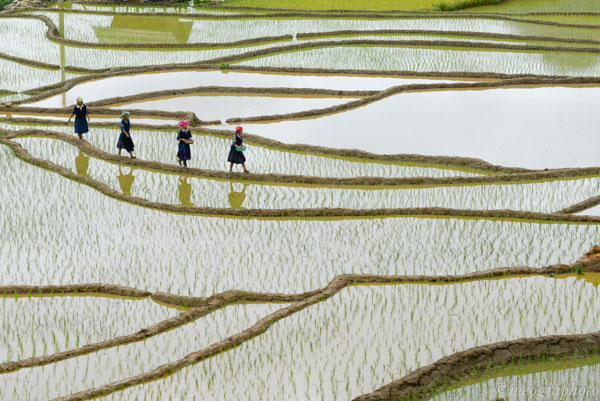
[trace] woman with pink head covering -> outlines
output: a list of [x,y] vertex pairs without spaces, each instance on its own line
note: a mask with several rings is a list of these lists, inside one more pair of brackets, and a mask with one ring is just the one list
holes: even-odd
[[188,127],[188,120],[184,120],[179,123],[180,130],[177,136],[177,140],[179,144],[177,155],[178,160],[180,167],[183,163],[184,167],[187,167],[187,161],[191,159],[191,152],[190,145],[194,142],[192,138],[191,132]]
[[242,164],[245,173],[249,172],[246,167],[245,164],[246,159],[243,153],[245,149],[243,142],[243,128],[239,125],[236,129],[235,133],[228,157],[228,161],[230,162],[230,168],[229,172],[232,172],[233,164]]

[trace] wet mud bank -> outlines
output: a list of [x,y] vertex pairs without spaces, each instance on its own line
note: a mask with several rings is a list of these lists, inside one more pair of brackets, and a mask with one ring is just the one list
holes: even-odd
[[600,352],[600,332],[575,335],[555,335],[536,338],[527,338],[511,341],[502,342],[476,347],[447,356],[428,366],[420,368],[400,379],[384,386],[371,393],[354,398],[353,401],[392,401],[427,400],[436,392],[442,390],[453,383],[457,383],[467,378],[478,376],[489,370],[517,363],[527,363],[562,357],[581,357],[596,355]]
[[16,285],[0,286],[0,296],[8,297],[13,296],[32,295],[48,295],[71,294],[84,293],[109,295],[132,298],[145,298],[150,297],[153,293],[134,288],[111,284],[90,283],[89,284],[56,285],[38,286]]
[[[460,275],[449,275],[445,276],[425,275],[420,276],[353,274],[345,274],[335,277],[345,279],[352,283],[351,285],[369,285],[376,284],[387,285],[392,284],[396,285],[411,284],[449,284],[466,283],[474,281],[505,278],[543,276],[552,277],[565,274],[576,273],[579,267],[582,273],[595,273],[600,272],[600,259],[582,260],[570,265],[557,264],[540,268],[530,267],[506,267],[487,270]],[[178,295],[159,292],[152,294],[152,299],[161,303],[189,308],[199,307],[209,303],[214,299],[225,300],[228,304],[249,302],[272,303],[280,302],[287,303],[299,302],[318,294],[323,289],[297,294],[265,293],[235,290],[228,291],[208,297],[195,297]]]
[[310,88],[287,88],[281,87],[277,88],[263,87],[234,87],[212,86],[205,86],[183,89],[155,91],[126,96],[109,98],[96,101],[86,102],[89,107],[101,107],[118,104],[138,102],[160,98],[165,98],[178,96],[205,95],[239,95],[268,96],[311,97],[365,97],[372,96],[379,93],[379,91],[361,91],[339,90],[320,89]]
[[[426,389],[420,386],[421,379],[425,387],[436,388],[437,382],[431,377],[450,378],[459,376],[461,367],[466,365],[467,372],[473,372],[474,365],[482,369],[494,364],[508,363],[516,358],[522,359],[526,357],[542,355],[580,355],[600,351],[600,332],[586,335],[556,336],[533,339],[504,342],[457,353],[438,362],[430,367],[419,369],[398,382],[407,383],[406,387],[414,394],[422,394]],[[164,364],[151,371],[115,382],[54,399],[53,401],[81,401],[95,397],[107,395],[149,382],[167,377],[185,368],[230,350],[264,333],[279,321],[311,306],[330,298],[344,288],[354,284],[351,276],[343,275],[337,277],[319,292],[303,300],[281,309],[261,319],[249,328],[175,361]],[[395,397],[398,392],[386,389],[374,393],[376,397],[382,395],[386,397],[390,394]],[[366,400],[394,400],[402,398],[363,398]],[[394,389],[399,387],[394,381]],[[368,394],[361,397],[374,397]]]
[[[9,14],[0,16],[0,18],[25,19],[34,19],[44,22],[48,29],[46,33],[46,37],[53,42],[77,47],[119,49],[197,49],[195,50],[205,49],[245,47],[293,40],[293,35],[267,36],[227,42],[206,42],[184,43],[138,43],[134,42],[128,43],[106,43],[86,42],[63,38],[60,33],[57,27],[51,19],[44,15],[30,14]],[[42,11],[55,11],[52,9],[45,9]]]
[[[238,181],[252,183],[269,183],[312,186],[371,188],[376,189],[399,187],[471,185],[517,183],[586,177],[600,175],[600,167],[547,170],[530,170],[505,168],[512,171],[508,173],[478,176],[434,177],[360,177],[340,178],[279,174],[260,174],[252,173],[242,174],[196,168],[185,168],[172,164],[131,158],[108,153],[92,145],[73,136],[58,132],[41,130],[8,131],[0,130],[0,137],[16,146],[28,154],[26,150],[11,140],[19,138],[36,137],[60,140],[76,147],[83,152],[93,157],[106,161],[166,173],[175,173],[198,178]],[[490,165],[477,159],[445,157],[427,157],[419,155],[380,155],[379,159],[369,159],[366,152],[349,150],[336,154],[347,158],[386,162],[410,162],[424,164],[431,164],[475,167],[479,165],[481,170],[487,168],[502,172],[503,167]],[[289,151],[300,150],[313,154],[321,154],[329,150],[335,155],[335,149],[313,147],[307,145],[300,148],[284,149]],[[226,134],[225,138],[229,139],[231,134]],[[263,143],[266,147],[269,143]]]
[[87,176],[78,175],[63,167],[46,160],[33,157],[19,144],[4,137],[0,136],[0,143],[11,148],[16,157],[28,163],[59,174],[66,178],[88,186],[111,198],[146,208],[167,212],[200,216],[263,219],[326,219],[356,219],[404,217],[439,218],[437,217],[519,221],[543,223],[565,223],[596,224],[600,223],[600,217],[544,213],[508,210],[479,210],[451,209],[435,207],[419,208],[354,209],[336,208],[286,209],[240,209],[205,207],[176,205],[150,201],[145,199],[128,195],[117,191],[105,184]]

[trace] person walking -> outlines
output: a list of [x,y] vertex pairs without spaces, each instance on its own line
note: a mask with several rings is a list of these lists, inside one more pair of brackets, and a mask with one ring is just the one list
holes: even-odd
[[73,109],[72,113],[68,120],[68,125],[75,114],[74,131],[78,136],[81,141],[84,134],[89,132],[88,125],[89,119],[89,115],[87,110],[87,106],[83,102],[83,98],[79,96],[76,100],[76,104]]
[[134,148],[135,146],[132,140],[130,132],[130,125],[131,125],[129,117],[131,113],[124,111],[121,115],[121,125],[120,123],[121,130],[119,138],[117,143],[117,147],[119,150],[118,154],[121,155],[122,150],[125,149],[129,153],[131,158],[135,160]]
[[233,166],[235,164],[242,164],[245,173],[249,172],[245,165],[246,159],[243,152],[245,150],[245,146],[243,144],[243,129],[241,126],[237,126],[233,140],[228,157],[228,161],[230,162],[230,167],[229,172],[232,172]]
[[180,130],[177,136],[177,140],[179,143],[177,156],[180,167],[183,163],[184,167],[187,167],[187,161],[191,159],[191,153],[190,144],[193,144],[193,141],[191,132],[188,128],[188,120],[184,120],[179,123]]

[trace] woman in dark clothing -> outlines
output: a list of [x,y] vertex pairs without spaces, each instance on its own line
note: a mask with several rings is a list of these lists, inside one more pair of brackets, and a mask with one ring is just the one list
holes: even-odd
[[232,172],[233,164],[242,164],[245,173],[248,173],[250,171],[246,168],[245,163],[246,159],[243,153],[243,147],[244,149],[243,140],[243,128],[240,126],[238,126],[235,133],[228,157],[228,161],[230,162],[230,168],[229,172]]
[[135,159],[136,157],[134,153],[134,144],[131,137],[130,132],[130,127],[129,112],[124,111],[121,115],[121,132],[118,140],[117,147],[119,150],[118,154],[121,155],[122,149],[126,149],[132,159]]
[[191,151],[190,146],[193,142],[191,132],[188,128],[188,121],[184,120],[179,123],[180,129],[177,138],[179,144],[177,156],[180,167],[182,163],[187,168],[187,161],[191,159]]
[[88,125],[89,120],[89,116],[86,105],[83,102],[83,98],[79,97],[76,100],[78,104],[75,105],[71,115],[68,120],[69,124],[74,115],[76,116],[74,126],[74,131],[79,137],[79,139],[83,139],[83,134],[89,132]]

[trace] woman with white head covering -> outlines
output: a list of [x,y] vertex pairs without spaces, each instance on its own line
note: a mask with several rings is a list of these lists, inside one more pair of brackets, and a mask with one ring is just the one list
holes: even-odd
[[79,137],[79,139],[83,139],[83,134],[89,132],[88,125],[89,119],[89,115],[87,110],[87,106],[83,102],[83,97],[79,97],[75,100],[77,102],[73,109],[72,113],[68,120],[69,124],[74,115],[76,116],[74,126],[74,131]]

